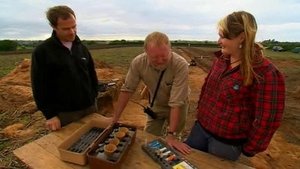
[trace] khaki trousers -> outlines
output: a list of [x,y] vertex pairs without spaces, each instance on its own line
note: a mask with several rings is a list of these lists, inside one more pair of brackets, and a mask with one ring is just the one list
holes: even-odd
[[[165,136],[167,133],[167,129],[169,125],[170,115],[170,108],[155,107],[155,105],[152,110],[157,114],[157,119],[152,119],[152,118],[148,116],[147,122],[144,130],[148,132],[157,136]],[[180,108],[180,120],[178,126],[177,125],[176,135],[178,139],[181,139],[182,133],[185,127],[187,115],[189,106],[190,105],[186,104]]]

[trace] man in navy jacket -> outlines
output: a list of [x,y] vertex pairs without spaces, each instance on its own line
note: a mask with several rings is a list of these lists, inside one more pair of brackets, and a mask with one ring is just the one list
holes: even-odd
[[41,110],[46,119],[46,127],[51,130],[58,130],[63,126],[84,116],[94,111],[95,111],[95,101],[97,94],[97,84],[98,82],[94,66],[93,60],[88,50],[81,42],[79,38],[76,34],[76,17],[73,10],[66,6],[57,6],[50,8],[47,12],[47,17],[50,24],[53,29],[52,36],[46,40],[35,49],[32,55],[32,62],[31,73],[32,87],[34,99],[39,110]]

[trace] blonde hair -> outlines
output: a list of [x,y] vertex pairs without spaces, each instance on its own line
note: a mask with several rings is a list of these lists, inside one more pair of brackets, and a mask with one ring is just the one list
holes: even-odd
[[[244,78],[243,83],[246,86],[251,85],[253,82],[254,77],[255,79],[259,78],[257,74],[254,71],[252,66],[257,60],[255,53],[255,38],[257,30],[257,24],[255,19],[253,15],[247,12],[243,11],[237,11],[239,12],[234,12],[230,14],[221,20],[219,21],[218,26],[219,30],[222,32],[224,37],[230,39],[234,38],[241,34],[242,33],[244,33],[245,37],[245,39],[241,45],[242,45],[242,52],[241,65],[240,69],[243,77]],[[262,49],[261,46],[260,49]]]
[[144,44],[144,49],[146,50],[149,44],[156,46],[167,45],[170,47],[171,47],[171,44],[167,35],[163,33],[159,32],[154,32],[150,33],[145,39]]

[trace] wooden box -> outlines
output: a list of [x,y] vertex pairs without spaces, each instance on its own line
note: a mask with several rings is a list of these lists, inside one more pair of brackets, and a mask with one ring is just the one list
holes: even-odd
[[[129,149],[135,140],[136,134],[136,127],[131,126],[119,123],[113,125],[107,126],[96,120],[92,120],[77,130],[60,144],[58,148],[60,155],[61,160],[81,165],[85,165],[88,163],[91,169],[95,169],[100,167],[104,167],[105,169],[120,168],[122,162],[125,158]],[[96,152],[97,149],[99,149],[99,144],[103,146],[109,143],[111,139],[115,137],[115,135],[120,128],[127,128],[128,130],[127,134],[124,136],[123,140],[119,139],[121,144],[118,146],[118,153],[113,154],[109,159],[104,152]],[[118,158],[116,158],[116,154],[118,154]],[[101,156],[97,156],[98,153]]]

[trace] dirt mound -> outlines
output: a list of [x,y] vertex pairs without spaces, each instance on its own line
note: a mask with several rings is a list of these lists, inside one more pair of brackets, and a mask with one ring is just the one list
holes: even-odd
[[7,75],[0,79],[0,84],[12,85],[25,86],[31,86],[30,79],[30,73],[31,61],[28,59],[24,59],[14,70]]
[[8,111],[14,111],[26,104],[28,105],[27,107],[31,105],[31,107],[26,109],[31,110],[31,112],[35,112],[36,110],[35,105],[33,102],[30,79],[30,67],[31,63],[29,59],[24,59],[12,72],[0,79],[0,110],[1,112]]
[[3,131],[4,135],[10,138],[15,137],[29,137],[34,135],[35,134],[33,130],[31,129],[24,129],[24,124],[18,123],[11,125],[3,129]]
[[[24,59],[12,72],[0,79],[0,112],[10,111],[14,111],[18,110],[24,113],[33,113],[37,111],[36,105],[33,100],[31,85],[30,73],[31,61],[28,59]],[[95,64],[97,75],[100,81],[109,81],[113,79],[122,79],[122,75],[117,71],[113,71],[110,66],[103,62],[99,61],[95,61]]]
[[99,81],[103,81],[105,82],[115,80],[125,80],[122,78],[124,78],[122,74],[116,70],[114,70],[110,68],[103,68],[99,69],[96,69],[97,76]]
[[106,63],[102,61],[95,60],[94,63],[96,69],[109,68],[111,69],[112,67]]

